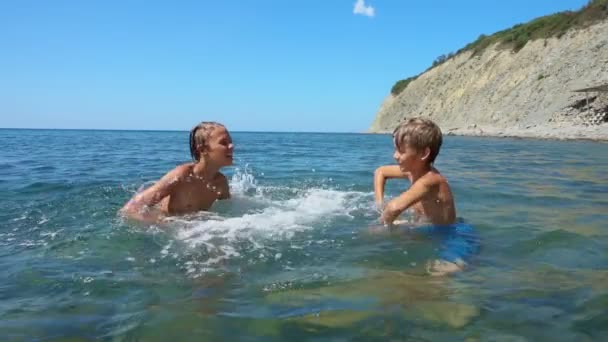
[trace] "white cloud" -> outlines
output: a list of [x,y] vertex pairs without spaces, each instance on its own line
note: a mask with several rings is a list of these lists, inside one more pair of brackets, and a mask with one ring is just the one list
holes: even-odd
[[356,14],[364,15],[370,17],[374,17],[375,13],[375,9],[370,5],[366,6],[365,1],[366,0],[357,0],[354,6],[353,13]]

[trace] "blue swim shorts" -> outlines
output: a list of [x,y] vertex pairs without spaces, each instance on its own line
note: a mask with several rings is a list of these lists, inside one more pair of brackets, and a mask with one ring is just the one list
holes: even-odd
[[451,262],[466,262],[472,256],[478,253],[480,248],[480,240],[472,226],[463,222],[460,222],[452,225],[442,226],[437,225],[420,227],[415,229],[419,232],[438,242],[439,248],[439,259]]

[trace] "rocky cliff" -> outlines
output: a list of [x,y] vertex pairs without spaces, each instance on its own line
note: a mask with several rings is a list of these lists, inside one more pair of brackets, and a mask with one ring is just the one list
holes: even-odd
[[520,50],[506,49],[497,43],[480,52],[471,50],[461,52],[421,74],[397,95],[389,94],[383,102],[370,128],[370,132],[389,132],[404,118],[419,116],[431,118],[439,124],[445,133],[481,127],[490,127],[496,130],[504,129],[577,125],[598,125],[606,129],[608,118],[608,101],[604,92],[574,92],[574,90],[608,84],[608,20],[604,19],[584,28],[572,28],[559,38],[555,37],[528,41]]

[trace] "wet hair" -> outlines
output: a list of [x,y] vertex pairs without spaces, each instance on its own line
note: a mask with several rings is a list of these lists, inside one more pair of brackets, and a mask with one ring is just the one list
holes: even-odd
[[201,122],[190,130],[189,142],[190,148],[190,153],[193,160],[198,161],[200,158],[200,146],[207,147],[207,141],[212,131],[216,128],[225,126],[221,124],[216,122]]
[[421,118],[411,118],[399,124],[399,125],[393,132],[393,140],[396,148],[401,151],[402,148],[407,144],[416,149],[421,150],[428,147],[430,149],[429,162],[433,163],[439,152],[442,142],[442,133],[439,127],[432,120]]

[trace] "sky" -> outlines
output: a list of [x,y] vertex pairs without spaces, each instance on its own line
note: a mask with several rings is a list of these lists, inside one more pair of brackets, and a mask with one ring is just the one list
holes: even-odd
[[578,10],[588,0],[425,0],[301,0],[137,1],[133,0],[77,1],[0,0],[0,128],[19,128],[188,130],[200,121],[219,121],[233,131],[362,132],[369,127],[379,107],[395,82],[425,71],[438,56],[458,50],[482,34],[489,34],[541,16],[564,10]]

